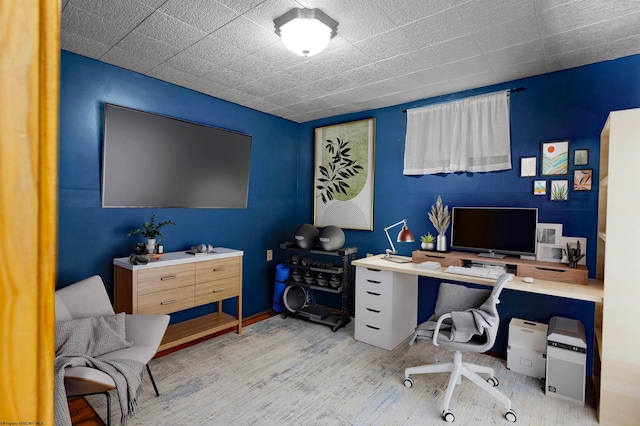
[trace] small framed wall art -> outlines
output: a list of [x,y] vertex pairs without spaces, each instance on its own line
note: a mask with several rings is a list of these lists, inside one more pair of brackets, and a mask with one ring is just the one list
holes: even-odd
[[592,183],[593,169],[580,169],[578,170],[574,170],[573,191],[590,191],[592,188]]
[[569,184],[568,186],[569,180],[551,180],[550,197],[550,201],[568,201]]
[[588,165],[589,159],[589,150],[587,149],[578,149],[574,150],[574,160],[573,164],[576,166],[584,166]]
[[569,164],[569,140],[561,140],[557,141],[542,142],[541,151],[541,175],[564,175],[568,174]]
[[521,164],[520,177],[532,177],[536,176],[537,172],[537,157],[521,157]]
[[534,186],[533,195],[546,195],[546,180],[535,180],[534,182]]

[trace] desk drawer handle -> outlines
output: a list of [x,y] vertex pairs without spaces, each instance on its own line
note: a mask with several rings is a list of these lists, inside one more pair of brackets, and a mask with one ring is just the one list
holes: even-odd
[[225,288],[220,288],[219,289],[215,289],[214,288],[213,293],[221,292],[225,291]]
[[169,275],[171,276],[160,277],[161,281],[167,280],[171,280],[176,278],[176,275]]
[[367,268],[367,270],[375,272],[380,272],[381,270],[379,269]]
[[373,292],[367,291],[366,291],[366,293],[376,296],[380,296],[382,294]]
[[375,310],[370,308],[366,308],[368,311],[376,313],[380,313],[382,311],[378,310]]
[[177,301],[174,299],[170,299],[172,300],[163,301],[159,304],[163,305],[167,305],[175,302]]
[[216,272],[223,271],[227,268],[221,267],[217,268],[214,268],[213,271]]
[[367,282],[375,284],[381,284],[381,281],[378,281],[367,279]]
[[367,324],[365,324],[367,327],[375,330],[380,330],[380,328],[378,327],[371,326]]
[[536,269],[544,271],[559,272],[566,272],[565,270],[550,268],[540,267],[536,267]]

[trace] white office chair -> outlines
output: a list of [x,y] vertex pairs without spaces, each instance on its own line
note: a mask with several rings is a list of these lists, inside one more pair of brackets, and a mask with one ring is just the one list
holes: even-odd
[[[499,382],[494,376],[494,368],[462,362],[462,352],[473,352],[484,353],[494,345],[499,323],[497,308],[500,293],[508,280],[508,275],[504,274],[497,278],[495,285],[490,294],[487,290],[472,289],[461,285],[441,283],[435,314],[427,321],[419,325],[410,342],[411,345],[417,339],[431,339],[433,344],[453,351],[453,358],[431,364],[407,368],[405,372],[404,386],[411,388],[414,382],[410,375],[415,374],[451,372],[444,400],[442,416],[445,421],[452,422],[456,419],[450,408],[450,403],[455,386],[461,382],[463,375],[504,404],[506,408],[505,418],[512,422],[516,422],[516,414],[511,408],[511,400],[495,389]],[[477,373],[485,373],[491,375],[486,381]],[[438,312],[448,308],[454,308],[446,313]]]

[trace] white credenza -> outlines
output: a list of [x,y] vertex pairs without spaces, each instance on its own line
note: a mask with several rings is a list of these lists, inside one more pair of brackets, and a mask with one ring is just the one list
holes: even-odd
[[417,293],[418,277],[414,275],[364,267],[357,267],[355,283],[355,339],[384,349],[391,350],[413,333],[417,324]]
[[[145,265],[132,265],[127,257],[114,259],[114,307],[116,312],[124,312],[132,314],[169,314],[202,305],[217,303],[217,311],[212,313],[174,324],[169,325],[158,351],[164,350],[234,327],[240,335],[242,328],[242,251],[224,248],[215,248],[215,253],[197,256],[182,252],[167,253],[158,260],[154,260]],[[222,301],[232,298],[236,299],[236,316],[230,315],[222,311]]]

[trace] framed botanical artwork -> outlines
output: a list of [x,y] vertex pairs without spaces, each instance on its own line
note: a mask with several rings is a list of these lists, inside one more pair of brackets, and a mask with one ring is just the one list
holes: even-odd
[[534,186],[533,195],[546,195],[546,180],[535,180],[534,182]]
[[521,157],[521,162],[520,177],[529,177],[536,176],[537,172],[537,157]]
[[592,185],[593,169],[580,169],[578,170],[574,170],[573,191],[589,191],[592,189]]
[[578,149],[574,150],[574,160],[573,164],[576,166],[584,166],[588,165],[589,159],[589,150],[587,149]]
[[569,140],[561,140],[557,141],[542,142],[541,151],[541,175],[564,175],[568,174],[569,158]]
[[333,225],[345,229],[373,230],[374,153],[375,149],[375,119],[371,118],[346,123],[316,128],[315,133],[314,196],[314,225],[318,227]]
[[569,184],[569,180],[551,180],[550,197],[550,201],[568,201]]

